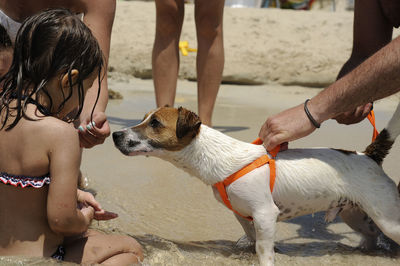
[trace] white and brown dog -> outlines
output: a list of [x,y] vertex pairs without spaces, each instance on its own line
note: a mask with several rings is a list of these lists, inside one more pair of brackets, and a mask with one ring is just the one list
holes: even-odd
[[[400,245],[400,199],[396,185],[384,172],[380,164],[400,132],[400,104],[387,127],[382,131],[376,141],[367,147],[365,153],[351,152],[326,148],[292,149],[279,153],[276,160],[277,173],[275,187],[271,194],[269,186],[269,164],[264,165],[250,172],[227,187],[226,191],[234,209],[244,216],[253,216],[253,223],[237,215],[236,216],[248,236],[256,241],[256,251],[261,265],[274,265],[274,238],[276,222],[321,211],[327,211],[326,219],[331,220],[339,213],[343,214],[342,218],[353,228],[369,238],[376,238],[378,229]],[[197,114],[182,108],[163,107],[148,113],[139,125],[112,133],[115,145],[124,155],[149,155],[164,159],[210,185],[218,183],[266,153],[265,148],[261,145],[254,145],[237,140],[202,124]],[[221,197],[213,186],[215,197],[221,202]]]

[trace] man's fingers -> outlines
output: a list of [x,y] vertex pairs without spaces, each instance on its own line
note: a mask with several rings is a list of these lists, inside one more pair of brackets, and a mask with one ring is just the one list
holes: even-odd
[[373,104],[372,103],[368,103],[368,104],[364,106],[363,111],[363,115],[362,113],[363,118],[367,117],[368,115],[371,111],[373,107]]
[[368,104],[361,106],[360,106],[353,110],[348,112],[343,113],[333,118],[338,122],[338,123],[348,125],[358,123],[363,120],[365,119],[365,118],[369,113],[372,109],[372,103],[368,103]]
[[265,148],[269,151],[273,149],[277,146],[282,143],[281,138],[280,139],[279,135],[273,135],[272,133],[266,138],[266,142],[264,142],[264,144]]

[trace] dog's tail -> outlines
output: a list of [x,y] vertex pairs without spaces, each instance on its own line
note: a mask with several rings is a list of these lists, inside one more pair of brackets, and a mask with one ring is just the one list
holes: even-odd
[[381,165],[384,159],[389,152],[395,140],[400,134],[400,102],[395,112],[389,122],[386,128],[381,131],[375,141],[369,145],[366,149],[364,153],[371,158],[378,164]]

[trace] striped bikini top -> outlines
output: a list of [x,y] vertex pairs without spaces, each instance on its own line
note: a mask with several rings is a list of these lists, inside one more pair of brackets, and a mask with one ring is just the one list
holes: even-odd
[[20,176],[16,175],[12,175],[2,172],[0,172],[0,181],[3,183],[7,185],[11,185],[15,187],[19,186],[23,188],[28,187],[40,188],[46,185],[49,185],[51,180],[49,174],[43,175],[45,176],[36,177]]

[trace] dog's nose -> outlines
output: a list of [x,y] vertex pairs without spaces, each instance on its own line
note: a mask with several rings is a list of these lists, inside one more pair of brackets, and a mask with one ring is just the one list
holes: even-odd
[[121,138],[124,136],[124,132],[120,131],[116,131],[115,133],[114,131],[112,135],[114,142],[116,142]]

